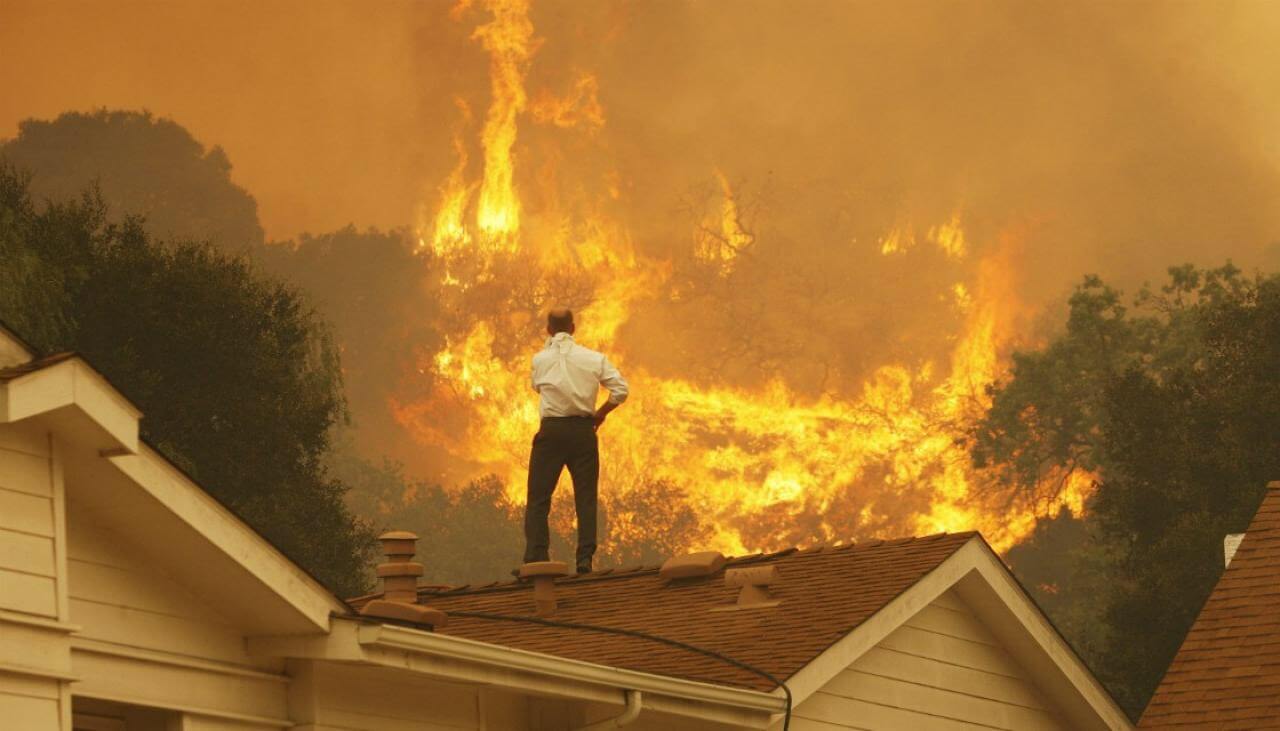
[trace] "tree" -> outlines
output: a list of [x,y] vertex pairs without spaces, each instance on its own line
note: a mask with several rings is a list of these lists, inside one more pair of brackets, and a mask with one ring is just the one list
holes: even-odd
[[297,291],[257,273],[246,259],[221,253],[204,243],[160,242],[134,216],[112,223],[101,197],[91,192],[71,201],[35,206],[25,175],[0,166],[0,248],[18,256],[0,258],[0,282],[6,284],[0,316],[42,351],[74,350],[81,353],[145,413],[141,435],[267,537],[337,592],[352,594],[364,588],[363,566],[372,544],[370,531],[343,505],[344,486],[327,474],[324,461],[333,427],[346,419],[339,360],[327,328]]
[[258,251],[254,258],[268,271],[302,288],[333,328],[335,339],[342,350],[348,398],[362,444],[386,443],[401,437],[400,427],[387,405],[406,373],[414,373],[418,388],[428,388],[427,374],[416,374],[416,360],[421,352],[434,352],[440,345],[440,334],[433,328],[439,317],[439,307],[424,285],[430,258],[415,252],[408,232],[346,229],[320,235],[303,234],[295,241],[269,244]]
[[1280,477],[1280,289],[1280,275],[1246,277],[1230,265],[1205,272],[1189,266],[1171,268],[1169,282],[1157,292],[1144,288],[1129,307],[1122,306],[1120,293],[1089,277],[1074,295],[1066,331],[1042,350],[1018,355],[1010,379],[992,388],[993,406],[972,434],[974,461],[995,471],[1005,489],[1053,492],[1061,475],[1073,469],[1089,469],[1099,480],[1083,516],[1041,521],[1031,539],[1009,553],[1011,566],[1125,706],[1135,716],[1142,710],[1222,570],[1222,536],[1245,529],[1268,480]]
[[221,147],[205,148],[187,130],[171,120],[154,117],[147,111],[102,110],[90,113],[68,112],[51,121],[30,119],[20,122],[18,136],[0,144],[0,155],[14,165],[32,172],[31,190],[36,198],[70,202],[95,181],[108,210],[119,216],[141,216],[145,230],[158,237],[211,242],[225,250],[239,253],[263,244],[264,234],[258,219],[256,200],[230,180],[231,164]]

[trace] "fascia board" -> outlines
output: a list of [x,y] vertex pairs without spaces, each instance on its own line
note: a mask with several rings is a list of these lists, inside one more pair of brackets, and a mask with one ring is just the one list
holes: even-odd
[[[803,667],[785,682],[792,694],[794,706],[798,706],[832,679],[913,616],[922,610],[973,569],[973,554],[971,547],[982,540],[975,536],[929,573]],[[779,688],[774,695],[782,694]]]
[[1074,728],[1122,730],[1133,729],[1132,722],[1029,596],[985,541],[978,541],[974,546],[974,571],[957,586],[957,591],[992,632],[1003,642],[1014,659],[1031,673],[1042,692],[1047,692],[1056,706],[1068,716]]
[[103,449],[121,449],[131,452],[136,451],[138,444],[138,423],[141,413],[99,374],[80,358],[76,357],[22,375],[0,384],[0,421],[13,422],[50,415],[72,406],[91,421],[96,431],[105,434],[108,442],[94,446]]

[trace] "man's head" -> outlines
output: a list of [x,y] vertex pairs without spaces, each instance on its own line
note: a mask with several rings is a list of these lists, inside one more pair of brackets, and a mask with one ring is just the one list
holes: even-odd
[[572,311],[564,307],[558,307],[550,310],[547,319],[547,331],[549,335],[553,336],[561,332],[573,334],[575,327]]

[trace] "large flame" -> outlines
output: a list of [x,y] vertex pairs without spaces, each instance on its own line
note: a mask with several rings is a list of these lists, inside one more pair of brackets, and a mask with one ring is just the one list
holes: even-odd
[[[1006,348],[1019,305],[1013,286],[1018,236],[1011,232],[971,266],[969,280],[955,283],[951,295],[965,322],[946,363],[889,364],[877,368],[853,397],[805,396],[780,379],[756,389],[658,375],[629,356],[618,335],[642,301],[662,295],[670,283],[672,262],[639,255],[624,228],[601,213],[601,205],[577,202],[568,211],[550,203],[531,214],[523,211],[516,181],[515,141],[527,100],[524,80],[536,42],[526,0],[487,0],[488,21],[474,33],[490,56],[491,101],[479,143],[485,154],[479,183],[467,179],[467,144],[458,137],[458,166],[444,183],[434,216],[424,216],[419,235],[449,265],[438,291],[453,320],[440,351],[424,354],[421,368],[434,376],[434,390],[424,398],[394,404],[399,419],[421,440],[504,480],[512,499],[522,500],[529,441],[537,426],[536,398],[528,385],[528,358],[540,344],[537,317],[551,301],[581,300],[579,342],[607,351],[632,383],[632,399],[602,430],[603,494],[617,496],[661,482],[677,485],[710,530],[711,546],[731,553],[789,544],[866,536],[980,529],[996,547],[1006,547],[1030,529],[1040,504],[984,509],[957,428],[988,406],[985,387],[1002,373],[999,354]],[[719,207],[694,233],[693,255],[723,274],[755,243],[727,177],[717,169]],[[532,121],[561,128],[597,129],[605,123],[594,77],[580,76],[564,99],[540,93]],[[972,249],[959,214],[918,230],[949,259],[966,261]],[[905,224],[885,233],[879,244],[883,255],[897,255],[916,245],[916,226]],[[1078,511],[1090,481],[1074,475],[1060,498]],[[608,185],[603,199],[618,199],[617,187]],[[538,200],[560,202],[550,191]],[[911,502],[923,490],[928,500]]]

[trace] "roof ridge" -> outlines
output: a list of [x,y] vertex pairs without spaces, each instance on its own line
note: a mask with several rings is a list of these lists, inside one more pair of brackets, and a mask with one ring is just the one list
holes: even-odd
[[[792,555],[813,555],[823,553],[904,545],[936,541],[949,537],[958,538],[979,535],[978,531],[961,531],[953,533],[944,531],[920,536],[908,536],[889,539],[871,539],[864,541],[850,541],[821,542],[802,549],[794,546],[770,552],[760,552],[727,557],[726,566],[766,562]],[[533,586],[525,579],[508,579],[489,582],[468,583],[445,588],[441,585],[419,587],[419,596],[448,596],[521,590]],[[628,567],[607,568],[583,574],[573,574],[557,579],[557,583],[581,583],[622,579],[655,574],[660,570],[661,566],[642,564]],[[347,601],[356,602],[374,598],[381,594],[371,594],[352,598]]]

